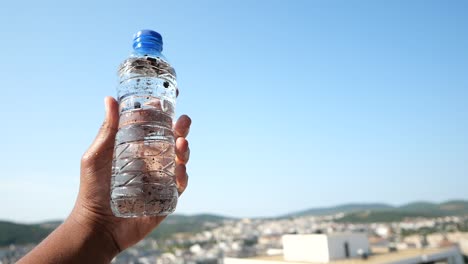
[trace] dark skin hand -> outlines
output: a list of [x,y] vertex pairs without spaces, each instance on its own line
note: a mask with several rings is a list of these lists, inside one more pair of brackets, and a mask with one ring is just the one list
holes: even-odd
[[[105,97],[106,118],[93,143],[82,157],[79,194],[74,207],[70,215],[59,227],[17,263],[108,263],[121,251],[135,244],[146,236],[164,220],[165,216],[156,217],[118,218],[113,215],[110,208],[110,188],[111,174],[115,137],[119,123],[118,104],[113,97]],[[176,140],[175,148],[176,152],[175,180],[180,195],[187,188],[188,177],[185,166],[189,159],[190,152],[186,138],[189,132],[191,121],[188,116],[182,115],[174,125]]]

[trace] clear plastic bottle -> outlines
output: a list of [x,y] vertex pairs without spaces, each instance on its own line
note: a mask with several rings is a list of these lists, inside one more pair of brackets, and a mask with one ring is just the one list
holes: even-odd
[[132,217],[166,215],[174,212],[178,199],[178,192],[176,187],[174,175],[175,165],[175,141],[172,126],[175,108],[177,87],[175,71],[161,53],[162,49],[162,38],[159,33],[149,30],[142,30],[135,34],[133,41],[133,53],[120,66],[118,72],[120,81],[117,90],[120,117],[114,153],[111,188],[111,208],[114,214],[119,217]]

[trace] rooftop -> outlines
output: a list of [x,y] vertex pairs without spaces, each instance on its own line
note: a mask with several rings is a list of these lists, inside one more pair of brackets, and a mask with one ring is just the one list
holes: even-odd
[[[371,255],[368,259],[357,259],[359,258],[332,261],[327,263],[336,264],[373,264],[392,263],[405,260],[413,259],[417,259],[424,260],[427,256],[432,255],[437,255],[446,253],[450,253],[457,248],[453,247],[447,248],[436,248],[416,249],[412,249],[402,250],[395,252]],[[236,259],[233,261],[229,261],[234,259],[227,259],[226,264],[232,263],[232,264],[236,263],[240,264],[245,263],[278,264],[282,264],[286,263],[291,264],[316,264],[311,262],[307,262],[285,261],[282,256],[263,256],[261,257],[255,257],[247,259]]]

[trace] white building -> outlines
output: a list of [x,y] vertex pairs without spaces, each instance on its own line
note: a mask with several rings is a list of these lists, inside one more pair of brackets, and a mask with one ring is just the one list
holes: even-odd
[[283,235],[283,245],[284,259],[287,261],[296,261],[313,262],[326,263],[335,260],[360,257],[360,255],[369,253],[369,243],[366,234],[362,233],[334,233],[330,234],[315,234],[293,235]]
[[371,254],[366,259],[361,257],[370,252],[369,244],[366,235],[361,233],[335,233],[336,234],[286,235],[283,236],[283,256],[279,255],[273,256],[261,256],[250,258],[224,258],[224,264],[302,264],[306,263],[355,264],[411,264],[434,263],[463,264],[463,259],[459,246],[439,248],[409,249],[393,252],[387,252]]

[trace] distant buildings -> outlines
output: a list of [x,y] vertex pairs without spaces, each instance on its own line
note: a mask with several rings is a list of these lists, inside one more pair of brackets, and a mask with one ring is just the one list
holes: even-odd
[[420,264],[431,263],[464,264],[463,258],[459,248],[455,246],[441,248],[423,249],[409,249],[401,251],[394,251],[384,252],[372,255],[369,245],[366,234],[362,233],[335,233],[333,234],[283,235],[283,255],[248,258],[224,258],[224,264],[279,264],[320,263],[343,264]]
[[[336,214],[329,216],[312,216],[290,217],[278,219],[227,219],[220,222],[207,222],[203,231],[179,233],[163,239],[149,237],[121,253],[113,260],[112,264],[223,264],[255,264],[288,264],[303,263],[358,264],[411,264],[430,263],[461,264],[460,250],[468,257],[468,216],[462,216],[427,218],[408,218],[401,221],[389,222],[369,222],[355,223],[339,221],[343,215]],[[11,245],[0,249],[0,264],[13,264],[34,246]]]

